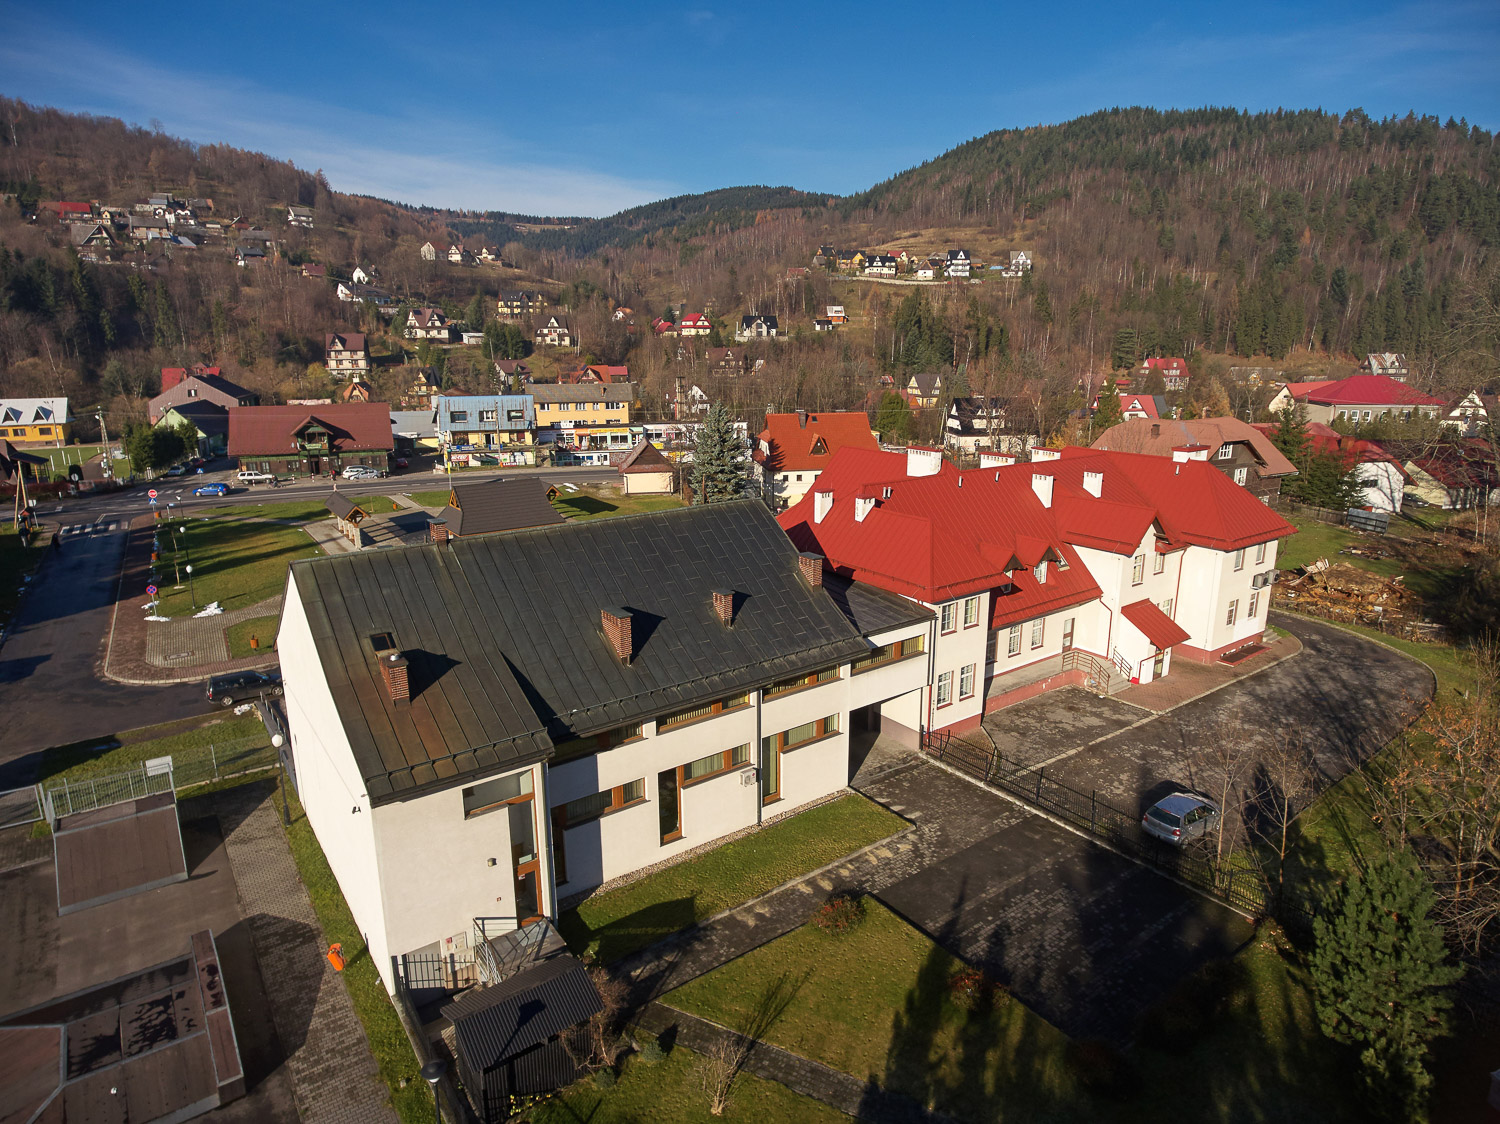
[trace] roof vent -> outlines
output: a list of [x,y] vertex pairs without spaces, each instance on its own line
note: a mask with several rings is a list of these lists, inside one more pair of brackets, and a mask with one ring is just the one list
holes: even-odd
[[731,626],[733,622],[735,593],[728,589],[715,589],[712,593],[712,601],[715,612],[724,625]]
[[834,501],[834,493],[830,490],[814,490],[814,524],[820,524],[831,509]]
[[1011,466],[1016,462],[1016,457],[1012,454],[992,452],[981,452],[979,456],[981,468],[991,468]]
[[817,588],[822,587],[824,556],[811,552],[801,552],[799,556],[799,564],[802,576],[810,586]]
[[1061,454],[1060,450],[1047,448],[1033,447],[1031,450],[1031,460],[1035,462],[1048,461],[1060,459]]
[[615,653],[622,662],[629,663],[633,654],[632,615],[628,609],[623,608],[601,609],[601,622],[603,630]]
[[1087,471],[1083,473],[1082,483],[1083,489],[1095,498],[1100,498],[1102,495],[1103,471]]
[[402,705],[409,703],[410,699],[409,668],[407,660],[401,653],[392,651],[389,655],[383,656],[380,661],[382,676],[390,698],[393,704]]
[[1052,502],[1054,480],[1051,475],[1040,473],[1032,473],[1032,487],[1044,507],[1050,509]]

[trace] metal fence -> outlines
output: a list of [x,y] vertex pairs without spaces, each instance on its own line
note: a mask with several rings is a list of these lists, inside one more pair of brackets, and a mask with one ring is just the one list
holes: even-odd
[[26,825],[40,820],[43,816],[42,803],[42,792],[40,786],[32,786],[0,792],[0,830],[7,828]]
[[957,738],[940,734],[923,736],[923,749],[930,755],[968,775],[1055,816],[1141,862],[1185,882],[1197,890],[1255,918],[1274,915],[1287,924],[1310,924],[1311,909],[1285,892],[1278,901],[1257,869],[1218,863],[1187,848],[1172,847],[1145,835],[1137,816],[1100,800],[1096,792],[1084,792],[1046,776],[1045,768],[1035,768]]
[[71,780],[64,779],[46,784],[43,800],[48,820],[54,825],[62,817],[152,795],[174,791],[174,782],[170,766],[155,772],[144,762],[125,771]]
[[53,824],[59,815],[66,815],[174,789],[180,790],[201,784],[275,766],[278,753],[263,736],[214,742],[124,767],[112,773],[93,775],[62,775],[42,783],[42,811]]

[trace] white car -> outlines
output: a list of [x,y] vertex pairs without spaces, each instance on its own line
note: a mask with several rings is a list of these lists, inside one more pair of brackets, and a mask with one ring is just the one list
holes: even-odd
[[375,469],[365,466],[352,465],[345,468],[342,473],[342,477],[346,480],[370,480],[379,479],[379,474]]
[[247,469],[238,472],[236,478],[239,483],[250,485],[262,483],[274,483],[276,479],[275,474]]

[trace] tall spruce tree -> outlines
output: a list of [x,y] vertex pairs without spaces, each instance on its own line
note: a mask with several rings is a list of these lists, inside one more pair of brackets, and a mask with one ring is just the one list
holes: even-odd
[[1270,434],[1272,442],[1295,466],[1305,459],[1310,442],[1306,409],[1304,403],[1296,402],[1277,413],[1277,423]]
[[1428,917],[1435,895],[1412,857],[1392,851],[1349,880],[1334,897],[1327,911],[1314,922],[1315,945],[1310,967],[1319,1022],[1326,1036],[1359,1048],[1363,1076],[1373,1102],[1394,1120],[1424,1120],[1427,1095],[1432,1079],[1425,1069],[1431,1041],[1446,1031],[1450,1001],[1444,991],[1462,975],[1462,968],[1449,962],[1440,925]]
[[716,404],[710,408],[696,436],[691,480],[695,495],[701,502],[712,503],[742,498],[747,492],[748,478],[745,444],[735,429],[727,411],[722,405]]
[[1093,426],[1096,432],[1100,432],[1122,422],[1123,414],[1120,403],[1118,389],[1112,373],[1106,380],[1099,394],[1097,408],[1093,416]]

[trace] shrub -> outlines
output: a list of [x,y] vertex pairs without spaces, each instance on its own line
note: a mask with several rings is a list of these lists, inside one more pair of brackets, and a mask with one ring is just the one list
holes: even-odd
[[1011,998],[1008,989],[988,978],[980,969],[964,966],[949,979],[950,993],[956,1005],[967,1012],[983,1007],[994,1008],[1002,1005]]
[[665,1054],[659,1042],[654,1038],[648,1038],[641,1045],[638,1052],[641,1061],[648,1064],[654,1064],[663,1060]]
[[597,1071],[593,1076],[593,1080],[598,1087],[602,1089],[610,1089],[617,1083],[617,1075],[615,1069],[606,1067]]
[[865,917],[865,907],[863,897],[854,894],[840,893],[828,898],[813,914],[811,920],[822,931],[835,934],[842,934],[855,928]]

